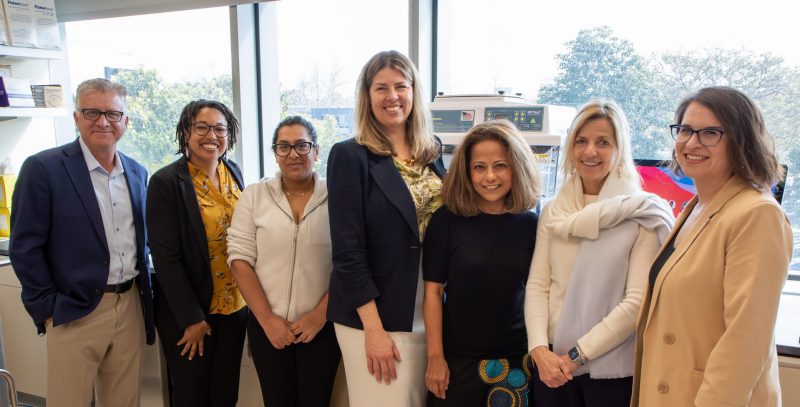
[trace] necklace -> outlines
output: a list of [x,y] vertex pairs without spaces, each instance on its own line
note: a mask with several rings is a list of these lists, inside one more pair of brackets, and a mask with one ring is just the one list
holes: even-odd
[[[285,184],[281,180],[282,188],[282,189],[284,193],[287,197],[303,197],[307,195],[310,191],[298,192],[290,192],[285,188]],[[313,190],[313,185],[312,187],[312,192]]]
[[302,197],[306,195],[307,193],[308,192],[303,192],[297,193],[289,192],[284,189],[284,192],[287,197]]
[[412,167],[415,162],[415,157],[412,155],[410,158],[401,160],[403,164],[404,164],[408,167]]

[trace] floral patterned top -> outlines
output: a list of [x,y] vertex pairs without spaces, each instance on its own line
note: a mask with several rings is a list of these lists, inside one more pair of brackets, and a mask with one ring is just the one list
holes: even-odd
[[241,192],[232,175],[224,164],[217,165],[217,173],[221,189],[215,188],[203,169],[189,162],[188,169],[192,177],[202,220],[207,238],[211,271],[214,289],[209,313],[228,315],[240,310],[246,305],[235,280],[227,264],[227,230],[230,225],[233,212]]
[[422,166],[409,166],[397,159],[393,158],[395,165],[408,188],[410,192],[415,205],[419,229],[420,240],[424,240],[424,234],[432,215],[438,208],[442,206],[442,199],[441,195],[442,181],[430,167],[426,165]]

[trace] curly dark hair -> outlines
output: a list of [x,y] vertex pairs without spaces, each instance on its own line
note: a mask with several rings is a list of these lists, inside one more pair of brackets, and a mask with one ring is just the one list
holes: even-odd
[[178,151],[175,153],[186,156],[187,152],[186,144],[195,118],[202,108],[212,108],[217,110],[223,114],[227,123],[228,129],[228,135],[227,148],[223,156],[236,144],[240,130],[240,125],[238,120],[230,109],[224,104],[220,102],[211,100],[200,99],[188,103],[182,110],[176,129],[176,140],[178,144]]

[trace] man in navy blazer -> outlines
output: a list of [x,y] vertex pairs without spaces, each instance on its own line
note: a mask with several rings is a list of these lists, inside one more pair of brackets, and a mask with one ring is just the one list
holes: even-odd
[[153,344],[152,298],[144,222],[144,201],[146,194],[147,172],[141,165],[116,150],[116,144],[127,128],[125,87],[104,79],[91,79],[79,85],[76,98],[76,112],[72,113],[81,137],[74,142],[38,153],[28,158],[22,166],[12,199],[10,255],[13,268],[22,286],[22,301],[41,335],[47,334],[47,406],[87,406],[91,401],[94,387],[97,406],[123,406],[138,407],[140,403],[141,359],[144,343]]

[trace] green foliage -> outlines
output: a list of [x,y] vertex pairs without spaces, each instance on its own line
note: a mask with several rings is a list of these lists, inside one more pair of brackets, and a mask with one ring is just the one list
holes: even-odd
[[[615,37],[608,26],[580,31],[576,39],[566,43],[567,53],[557,55],[559,71],[554,81],[541,87],[538,102],[567,105],[578,107],[593,97],[602,97],[616,100],[626,112],[629,121],[635,158],[668,158],[673,144],[666,128],[674,119],[674,110],[682,98],[691,92],[706,86],[729,86],[739,89],[754,99],[764,114],[768,131],[774,136],[781,161],[789,166],[789,185],[794,174],[800,172],[800,138],[796,137],[797,125],[800,120],[800,69],[785,65],[782,58],[769,54],[757,54],[745,49],[727,49],[713,48],[661,53],[648,60],[637,54],[629,41]],[[800,192],[795,188],[787,188],[783,206],[790,216],[800,215]]]
[[567,52],[557,55],[559,70],[553,83],[547,84],[539,88],[538,103],[566,105],[578,108],[592,98],[600,97],[616,101],[627,114],[632,138],[636,140],[633,147],[635,157],[656,157],[663,156],[669,145],[669,137],[665,130],[669,117],[664,115],[664,99],[660,91],[654,84],[654,73],[645,59],[637,54],[631,42],[614,36],[609,27],[599,27],[580,31],[575,39],[566,44]]
[[[673,106],[677,106],[682,97],[693,91],[706,86],[730,86],[740,90],[752,98],[762,110],[768,131],[774,136],[780,161],[788,165],[790,180],[800,169],[800,141],[797,137],[797,124],[800,120],[800,72],[797,68],[785,66],[782,58],[769,54],[759,54],[743,49],[731,49],[709,48],[689,52],[667,53],[658,56],[657,74],[659,85],[664,91]],[[784,200],[784,208],[792,217],[800,213],[800,197],[795,188],[788,188]]]
[[686,93],[707,86],[733,86],[758,101],[765,100],[784,92],[792,77],[792,69],[783,66],[783,59],[770,54],[757,54],[745,49],[732,49],[709,48],[661,54],[657,59],[659,63],[656,67],[656,76],[659,80],[659,85],[671,100],[680,100]]
[[320,146],[320,154],[318,163],[316,168],[324,177],[326,173],[328,156],[331,148],[335,143],[342,140],[344,138],[338,136],[336,131],[337,127],[337,120],[332,116],[326,116],[321,120],[312,120],[318,132],[318,142]]
[[120,71],[111,79],[124,85],[128,91],[127,104],[130,121],[126,135],[119,141],[119,149],[144,165],[150,174],[176,159],[177,144],[175,138],[175,130],[182,109],[190,101],[203,98],[217,100],[232,108],[232,81],[230,75],[224,75],[211,79],[201,79],[178,83],[166,83],[154,69],[141,69]]

